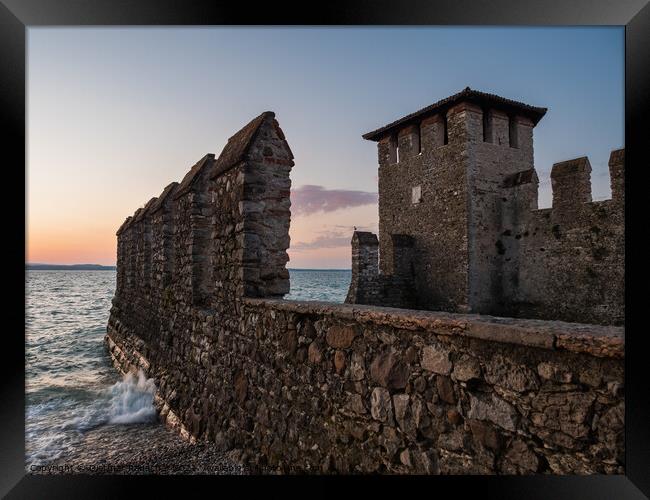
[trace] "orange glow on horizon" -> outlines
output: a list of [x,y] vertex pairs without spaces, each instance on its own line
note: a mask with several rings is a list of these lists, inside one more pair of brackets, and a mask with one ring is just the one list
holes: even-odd
[[115,265],[116,257],[116,241],[115,230],[108,227],[86,227],[82,228],[29,228],[26,243],[26,262],[35,263],[62,264],[90,264]]

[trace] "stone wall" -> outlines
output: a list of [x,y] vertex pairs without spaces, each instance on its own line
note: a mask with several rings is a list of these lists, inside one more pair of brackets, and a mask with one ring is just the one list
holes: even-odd
[[242,462],[260,472],[298,472],[338,473],[370,472],[445,474],[624,473],[623,338],[621,328],[404,310],[374,307],[245,298],[236,329],[230,329],[224,318],[194,310],[191,329],[182,345],[167,349],[160,343],[145,342],[113,319],[108,331],[111,351],[118,366],[144,368],[159,384],[161,416],[189,439],[212,441],[224,449],[240,449]]
[[[206,154],[178,184],[173,183],[128,219],[118,231],[118,279],[105,339],[112,359],[122,372],[140,367],[155,379],[158,390],[156,401],[162,419],[190,440],[209,440],[224,449],[237,449],[242,462],[261,472],[370,472],[455,474],[478,473],[623,473],[623,365],[624,337],[622,328],[353,305],[284,301],[279,298],[288,291],[287,261],[291,152],[272,113],[264,113],[232,137],[218,158]],[[360,251],[373,243],[357,232],[359,270],[367,269],[370,282],[378,275],[376,252]],[[394,258],[384,280],[414,275],[409,259]],[[392,238],[393,248],[410,249],[409,238]]]

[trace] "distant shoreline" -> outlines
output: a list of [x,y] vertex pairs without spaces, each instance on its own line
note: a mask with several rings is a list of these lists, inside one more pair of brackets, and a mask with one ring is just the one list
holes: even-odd
[[32,264],[27,263],[25,266],[25,270],[84,270],[115,271],[117,266],[106,266],[94,264],[77,264],[71,265],[49,264],[42,264],[38,263]]
[[288,268],[289,271],[311,271],[326,272],[330,272],[351,271],[351,269],[328,269],[308,268]]

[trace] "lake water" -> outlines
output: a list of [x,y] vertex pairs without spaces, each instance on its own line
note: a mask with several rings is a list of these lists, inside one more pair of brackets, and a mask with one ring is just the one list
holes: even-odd
[[[154,389],[152,382],[140,377],[121,378],[110,362],[103,341],[115,287],[116,271],[26,271],[26,464],[45,464],[72,452],[82,444],[85,432],[109,424],[127,424],[152,422],[156,418],[152,404]],[[352,274],[347,270],[290,270],[291,292],[285,298],[291,300],[313,300],[344,302]]]
[[351,279],[351,270],[290,270],[290,280],[291,284],[290,293],[284,298],[288,300],[316,300],[342,303],[346,297]]

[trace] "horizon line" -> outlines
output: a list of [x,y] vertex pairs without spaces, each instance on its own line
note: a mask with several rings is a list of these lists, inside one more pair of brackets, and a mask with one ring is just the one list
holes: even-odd
[[[117,267],[117,264],[107,264],[85,263],[63,264],[62,263],[28,262],[26,260],[25,265],[30,266],[36,265],[55,266],[92,266],[113,267]],[[295,268],[287,267],[288,270],[301,271],[351,271],[351,268]]]

